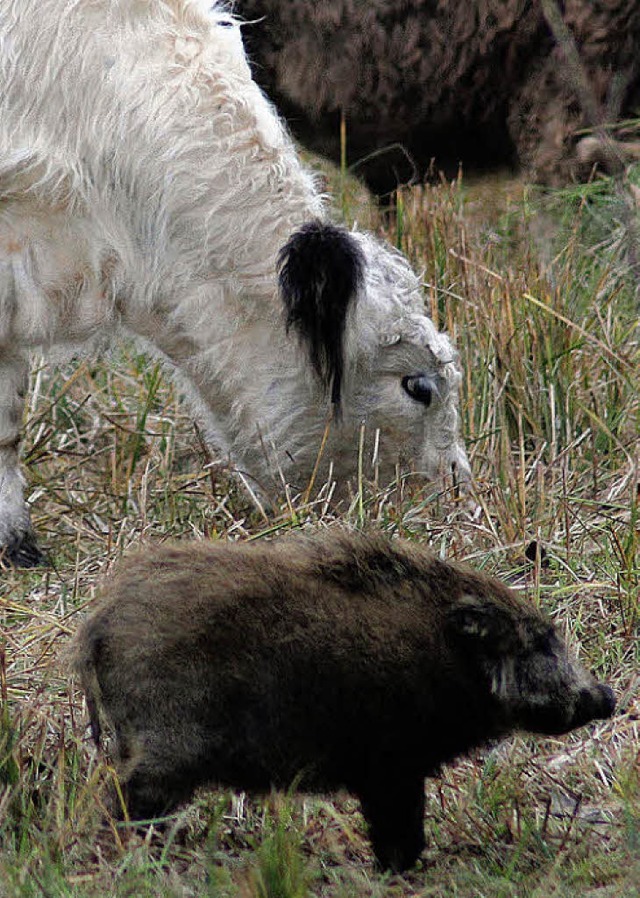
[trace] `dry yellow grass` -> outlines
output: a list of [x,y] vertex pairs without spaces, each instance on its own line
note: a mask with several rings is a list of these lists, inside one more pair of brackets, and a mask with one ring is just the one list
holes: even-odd
[[[583,245],[585,203],[559,244],[522,184],[508,184],[472,188],[460,183],[414,188],[400,194],[397,214],[367,212],[423,271],[430,313],[458,344],[466,374],[463,390],[464,425],[477,482],[473,504],[408,484],[381,493],[365,484],[351,507],[338,509],[292,499],[269,521],[243,496],[205,450],[188,411],[155,364],[128,346],[110,358],[54,370],[35,365],[25,446],[35,525],[52,565],[46,570],[0,573],[0,895],[275,895],[265,870],[284,853],[287,871],[302,857],[302,867],[281,894],[337,895],[628,896],[640,881],[640,512],[639,508],[640,356],[633,292],[620,276],[622,261],[612,253],[593,257]],[[430,844],[421,868],[405,876],[381,879],[373,868],[357,805],[347,798],[293,802],[293,824],[286,810],[266,810],[260,801],[208,793],[179,815],[163,837],[148,837],[101,822],[101,783],[112,774],[89,745],[80,696],[68,681],[63,662],[65,646],[101,578],[121,552],[142,539],[267,538],[293,526],[331,526],[334,522],[367,523],[428,543],[449,557],[464,557],[508,580],[560,620],[584,659],[617,690],[619,710],[615,717],[559,740],[518,738],[446,768],[439,780],[428,781],[426,826]],[[545,549],[529,562],[532,542]],[[302,842],[287,842],[293,826]]]

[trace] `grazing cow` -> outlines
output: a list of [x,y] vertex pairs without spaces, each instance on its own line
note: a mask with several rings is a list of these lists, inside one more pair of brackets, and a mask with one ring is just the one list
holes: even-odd
[[[297,137],[313,150],[340,159],[340,116],[345,115],[348,157],[372,188],[383,194],[401,181],[429,169],[430,161],[454,174],[462,161],[465,170],[519,164],[531,178],[549,185],[590,176],[591,162],[578,150],[579,130],[635,117],[640,106],[640,5],[637,0],[565,0],[554,35],[546,19],[557,0],[468,0],[462,3],[421,0],[389,0],[366,3],[345,0],[236,0],[234,9],[248,21],[245,36],[256,77],[288,119]],[[626,158],[624,146],[605,142],[606,168]],[[577,52],[566,48],[573,41]]]
[[440,559],[411,543],[336,531],[309,538],[294,537],[268,544],[195,543],[148,547],[122,562],[114,578],[105,585],[103,601],[81,626],[72,647],[72,663],[85,691],[94,739],[100,743],[102,715],[115,731],[115,754],[131,818],[146,820],[169,811],[205,782],[258,791],[299,785],[302,790],[323,791],[344,787],[359,797],[377,859],[384,868],[403,869],[413,864],[424,846],[424,779],[458,754],[518,729],[557,735],[614,712],[614,694],[571,658],[556,628],[533,606],[492,577]]
[[[460,373],[454,348],[425,315],[418,279],[401,255],[372,236],[331,224],[312,176],[305,171],[281,122],[251,77],[238,26],[221,5],[200,0],[6,0],[0,6],[0,541],[7,557],[25,565],[38,560],[17,458],[30,349],[63,345],[75,349],[119,330],[138,336],[180,372],[193,396],[212,446],[268,498],[284,481],[299,490],[307,485],[322,445],[322,469],[343,484],[356,470],[362,421],[365,425],[365,463],[373,458],[381,481],[392,481],[398,467],[434,478],[448,471],[467,479],[470,470],[459,434],[457,393]],[[323,444],[331,407],[337,412]]]

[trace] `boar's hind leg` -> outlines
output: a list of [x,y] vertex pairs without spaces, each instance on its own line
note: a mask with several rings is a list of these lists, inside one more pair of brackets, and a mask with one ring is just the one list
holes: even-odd
[[128,770],[124,777],[123,792],[130,820],[152,820],[170,813],[181,803],[189,799],[195,789],[203,779],[197,767],[184,764],[177,764],[174,758],[154,758],[146,757],[136,761],[135,765]]
[[424,829],[424,776],[417,775],[398,777],[392,775],[370,783],[358,790],[362,811],[369,827],[369,834],[378,864],[384,869],[403,871],[414,865],[425,846]]

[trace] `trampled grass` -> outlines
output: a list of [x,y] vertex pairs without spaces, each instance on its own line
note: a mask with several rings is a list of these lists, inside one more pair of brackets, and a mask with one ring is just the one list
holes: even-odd
[[[458,345],[465,372],[462,400],[464,428],[476,481],[474,504],[407,483],[381,491],[365,483],[351,505],[339,508],[291,497],[268,519],[234,484],[220,461],[211,457],[176,389],[155,363],[129,345],[100,360],[87,360],[55,370],[35,360],[24,451],[35,527],[51,562],[46,570],[1,572],[0,589],[0,896],[251,896],[255,898],[322,896],[588,896],[610,898],[640,893],[640,456],[640,358],[638,318],[638,272],[615,218],[621,196],[599,184],[548,199],[509,179],[468,185],[463,181],[406,189],[398,197],[400,214],[366,209],[366,217],[406,252],[423,275],[429,311]],[[104,822],[104,786],[115,774],[90,745],[81,697],[65,675],[64,650],[100,579],[122,552],[142,539],[265,538],[294,526],[330,526],[338,521],[358,526],[365,522],[429,544],[448,557],[461,557],[506,579],[557,618],[585,661],[615,688],[620,704],[615,717],[558,740],[518,737],[445,768],[440,778],[426,782],[428,848],[419,867],[405,876],[381,876],[374,868],[357,802],[347,796],[267,800],[207,791],[169,820],[162,835]],[[361,194],[351,192],[342,204],[364,221]]]

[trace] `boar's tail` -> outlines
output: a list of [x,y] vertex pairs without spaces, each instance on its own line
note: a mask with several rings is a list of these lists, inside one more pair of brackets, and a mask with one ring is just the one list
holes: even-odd
[[89,719],[91,735],[94,742],[99,749],[102,733],[99,709],[101,692],[97,675],[97,662],[102,640],[88,624],[83,624],[76,636],[71,649],[70,660],[71,669],[77,678],[84,693]]

